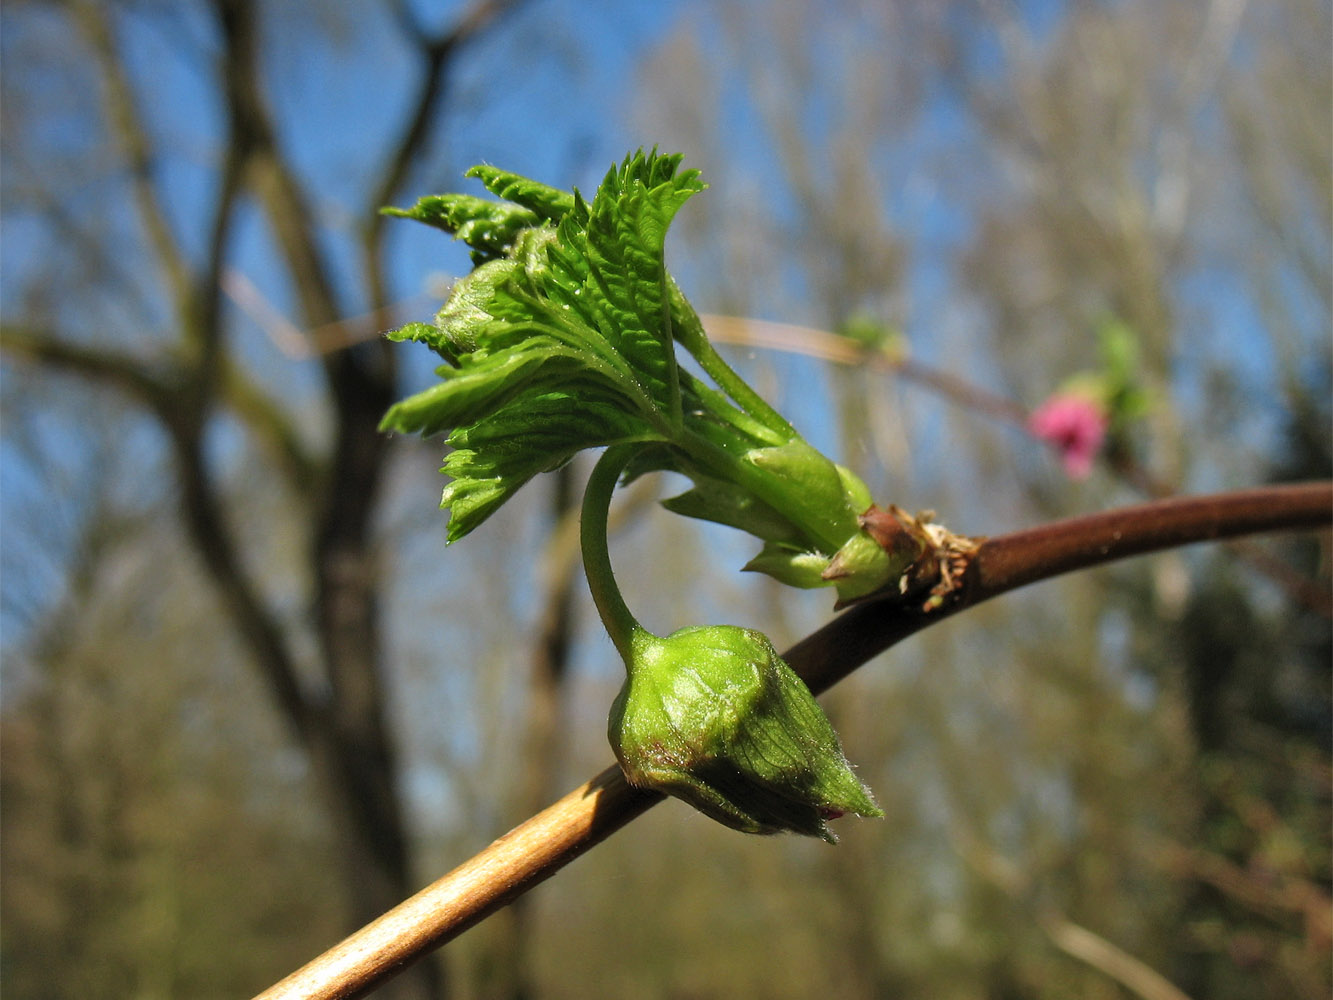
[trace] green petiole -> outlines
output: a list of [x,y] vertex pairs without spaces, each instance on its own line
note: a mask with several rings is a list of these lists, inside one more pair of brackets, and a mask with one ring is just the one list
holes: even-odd
[[600,618],[627,667],[632,660],[635,636],[646,632],[629,610],[616,583],[608,549],[608,520],[611,498],[621,475],[636,450],[635,445],[621,444],[610,447],[600,456],[587,484],[581,509],[580,540],[585,573]]

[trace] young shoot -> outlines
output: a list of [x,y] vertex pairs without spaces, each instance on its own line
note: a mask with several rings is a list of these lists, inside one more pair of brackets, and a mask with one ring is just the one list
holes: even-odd
[[[799,587],[833,586],[844,603],[886,588],[908,589],[933,554],[932,535],[902,514],[903,530],[885,531],[886,513],[873,506],[864,482],[814,449],[722,359],[709,342],[698,316],[664,267],[664,236],[678,209],[704,188],[697,171],[680,169],[681,156],[635,152],[608,172],[591,201],[488,166],[469,170],[498,200],[458,194],[424,197],[412,209],[387,211],[441,228],[470,246],[475,270],[457,282],[433,323],[411,323],[390,337],[423,342],[440,356],[439,383],[391,407],[381,426],[403,433],[449,433],[443,506],[450,510],[449,542],[469,534],[536,474],[558,468],[584,449],[607,448],[589,484],[583,522],[584,562],[600,614],[627,667],[627,680],[611,714],[611,742],[630,781],[682,797],[715,819],[751,833],[791,830],[832,839],[824,820],[841,813],[880,814],[849,768],[827,719],[806,689],[760,633],[731,626],[705,626],[656,637],[637,624],[615,586],[606,547],[606,512],[616,481],[654,471],[673,471],[690,478],[693,487],[664,504],[674,512],[731,526],[757,537],[762,547],[746,567]],[[705,379],[678,365],[678,346],[693,358]]]

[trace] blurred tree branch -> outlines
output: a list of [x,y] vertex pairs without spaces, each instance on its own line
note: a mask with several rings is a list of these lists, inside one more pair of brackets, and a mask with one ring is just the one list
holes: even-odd
[[0,329],[0,346],[9,357],[25,359],[52,368],[98,381],[118,389],[155,412],[162,414],[169,410],[171,389],[166,380],[149,372],[139,359],[72,342],[51,329],[6,323]]
[[138,110],[136,99],[117,51],[106,5],[79,0],[71,6],[79,28],[93,51],[102,75],[107,119],[126,163],[139,213],[159,268],[165,277],[168,293],[178,311],[178,320],[183,330],[191,323],[185,310],[192,296],[192,283],[187,263],[172,231],[159,195],[154,172],[154,157],[147,131]]
[[1263,870],[1249,870],[1221,855],[1201,847],[1162,841],[1153,852],[1158,865],[1178,877],[1196,879],[1215,887],[1229,897],[1254,910],[1266,914],[1295,914],[1304,925],[1306,937],[1315,945],[1326,950],[1333,941],[1333,923],[1330,919],[1333,901],[1326,889],[1309,879]]
[[1049,913],[1040,917],[1038,921],[1056,947],[1068,954],[1091,965],[1145,1000],[1189,1000],[1188,996],[1155,970],[1098,934],[1055,913]]
[[[435,35],[423,29],[409,3],[399,1],[394,4],[394,10],[404,34],[412,41],[423,64],[422,75],[405,124],[397,140],[392,145],[379,179],[371,188],[364,212],[363,245],[369,258],[366,262],[372,274],[380,273],[377,253],[385,218],[378,210],[392,201],[429,137],[431,125],[445,94],[446,75],[456,53],[504,15],[517,9],[525,0],[481,0],[465,10],[449,28]],[[383,283],[378,281],[372,299],[378,309],[387,303]]]
[[0,332],[0,346],[8,356],[25,358],[50,368],[103,383],[127,393],[151,411],[166,431],[176,457],[181,493],[183,519],[240,632],[275,695],[285,717],[304,743],[309,737],[311,707],[298,682],[296,668],[287,651],[280,626],[267,612],[255,586],[247,579],[225,525],[225,520],[205,468],[192,410],[196,399],[177,384],[149,374],[139,360],[69,342],[57,335],[6,325]]
[[1049,903],[1036,904],[1031,902],[1033,879],[1015,863],[990,846],[972,830],[964,829],[953,832],[953,848],[975,872],[1010,899],[1038,912],[1027,914],[1056,948],[1091,966],[1146,1000],[1189,1000],[1188,996],[1155,970],[1102,936],[1071,920]]
[[[924,388],[962,408],[997,421],[1019,427],[1027,434],[1030,411],[1022,405],[950,373],[915,360],[905,353],[868,348],[853,338],[803,326],[722,315],[707,315],[703,318],[715,342],[760,347],[804,355],[842,366],[867,366],[872,370],[883,371]],[[1282,588],[1290,597],[1327,618],[1333,616],[1333,594],[1248,539],[1236,539],[1226,543],[1243,560]],[[1170,490],[1124,451],[1104,456],[1110,470],[1147,497],[1161,500],[1171,496]]]

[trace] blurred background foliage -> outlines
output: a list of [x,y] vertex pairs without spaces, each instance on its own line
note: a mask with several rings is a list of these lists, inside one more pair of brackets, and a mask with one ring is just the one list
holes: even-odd
[[[883,501],[938,510],[953,529],[988,535],[1152,495],[1330,475],[1331,5],[1320,0],[1160,0],[927,3],[920,0],[686,0],[669,4],[480,0],[456,3],[10,2],[0,11],[3,491],[0,986],[7,997],[232,997],[259,990],[605,764],[604,723],[620,670],[585,597],[568,530],[577,474],[548,475],[470,539],[444,550],[437,444],[379,438],[372,429],[383,404],[429,377],[429,359],[375,339],[384,328],[429,314],[467,257],[436,234],[375,220],[376,205],[458,187],[462,169],[480,160],[588,191],[611,161],[639,144],[682,150],[713,186],[680,216],[670,264],[735,361],[819,445],[858,469]],[[839,847],[730,833],[668,802],[383,994],[419,997],[1328,997],[1330,985],[1330,631],[1327,536],[1175,552],[1033,587],[915,638],[832,691],[825,702],[888,818],[842,825]],[[652,628],[724,620],[765,628],[780,648],[828,617],[828,600],[733,573],[750,554],[723,530],[673,520],[650,502],[674,484],[646,483],[626,497],[614,554],[629,599]],[[1143,406],[1079,483],[1023,427],[1023,416],[1097,359],[1108,323],[1133,332]]]

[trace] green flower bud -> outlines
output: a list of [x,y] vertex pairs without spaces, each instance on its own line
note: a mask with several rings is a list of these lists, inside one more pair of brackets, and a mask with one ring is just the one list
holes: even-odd
[[640,630],[633,637],[629,677],[611,708],[609,738],[629,782],[683,799],[713,819],[744,832],[766,834],[788,830],[836,842],[825,821],[849,812],[868,817],[883,815],[866,788],[853,774],[831,724],[808,689],[760,632],[733,626],[707,626],[682,629],[663,639]]

